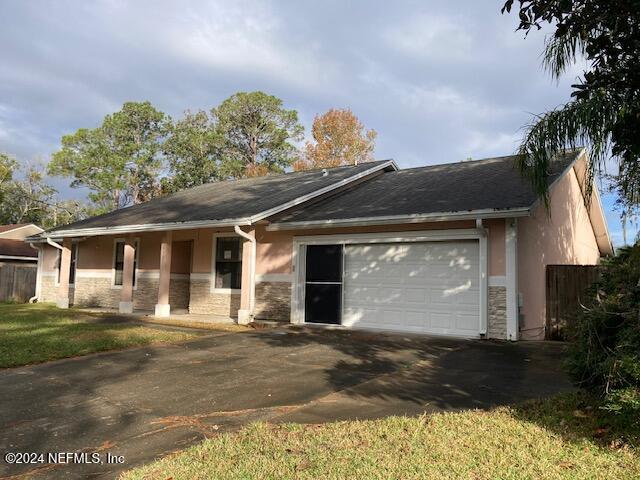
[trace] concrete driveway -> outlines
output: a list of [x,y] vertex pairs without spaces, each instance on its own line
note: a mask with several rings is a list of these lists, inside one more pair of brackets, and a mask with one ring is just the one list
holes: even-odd
[[562,345],[555,343],[510,343],[348,332],[287,329],[275,329],[245,333],[215,333],[181,345],[140,348],[0,371],[0,452],[94,452],[124,456],[124,464],[58,465],[9,465],[0,459],[0,477],[28,472],[44,477],[67,478],[90,476],[112,478],[119,472],[150,461],[159,456],[186,447],[208,437],[255,420],[309,422],[313,423],[352,418],[370,418],[396,414],[414,415],[427,411],[490,407],[570,390],[571,386],[560,367]]

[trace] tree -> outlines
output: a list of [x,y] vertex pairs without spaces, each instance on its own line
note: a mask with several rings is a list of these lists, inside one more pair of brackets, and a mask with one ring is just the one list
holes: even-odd
[[220,157],[220,175],[225,178],[237,178],[262,175],[274,172],[279,173],[292,164],[297,157],[297,150],[293,142],[302,140],[303,128],[299,122],[296,110],[284,110],[282,100],[258,91],[256,92],[238,92],[222,102],[220,106],[211,110],[216,132],[219,136],[221,144]]
[[62,148],[53,155],[53,159],[49,166],[49,172],[53,175],[72,177],[71,187],[87,186],[90,190],[89,199],[103,212],[146,201],[160,194],[159,175],[162,167],[161,150],[161,143],[166,133],[167,121],[165,114],[157,110],[148,102],[126,102],[120,111],[105,117],[101,126],[94,129],[79,129],[76,133],[62,137]]
[[640,426],[640,242],[634,246],[621,248],[615,257],[603,261],[598,281],[591,288],[577,322],[573,322],[572,341],[569,346],[567,366],[571,375],[578,385],[592,391],[603,399],[603,407],[624,416]]
[[195,113],[186,112],[183,119],[174,123],[169,130],[168,136],[163,145],[163,150],[168,162],[171,175],[163,180],[163,190],[172,192],[210,182],[220,178],[218,163],[218,158],[221,152],[221,140],[214,124],[205,111],[199,111]]
[[[531,180],[537,192],[547,198],[546,176],[550,160],[564,149],[584,145],[590,147],[592,161],[587,177],[590,192],[595,174],[601,171],[605,161],[611,156],[618,163],[618,173],[613,177],[615,187],[627,212],[640,206],[640,44],[640,5],[637,0],[519,0],[519,30],[529,34],[532,29],[540,29],[545,22],[555,28],[553,35],[547,38],[543,56],[543,66],[555,78],[559,78],[579,58],[585,57],[589,67],[573,86],[572,99],[562,107],[542,114],[528,127],[519,152],[526,155],[520,163],[520,168]],[[502,13],[511,11],[515,0],[507,0],[502,9]]]
[[33,223],[46,228],[50,228],[83,218],[87,214],[82,204],[70,200],[64,201],[59,200],[57,190],[46,182],[44,168],[37,164],[20,167],[17,161],[5,154],[0,153],[0,216],[0,223]]
[[13,178],[14,173],[17,167],[17,162],[8,155],[4,153],[0,153],[0,206],[4,206],[7,201],[6,197]]
[[373,160],[373,153],[377,134],[375,130],[369,130],[365,131],[364,126],[350,109],[331,109],[325,113],[314,118],[312,133],[315,143],[307,142],[305,149],[305,157],[294,164],[294,170],[301,170],[313,168],[324,168],[355,164]]

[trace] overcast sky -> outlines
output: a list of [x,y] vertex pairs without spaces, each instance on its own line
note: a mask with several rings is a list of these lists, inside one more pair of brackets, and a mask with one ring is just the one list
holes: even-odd
[[[209,109],[237,91],[262,90],[282,98],[286,107],[297,109],[308,134],[314,115],[332,107],[351,108],[367,127],[378,131],[376,157],[394,158],[401,168],[510,154],[514,152],[530,116],[566,102],[580,67],[556,84],[539,66],[544,33],[533,33],[525,40],[521,32],[516,33],[517,15],[500,15],[501,2],[481,1],[272,1],[132,1],[118,0],[66,1],[4,0],[0,1],[0,149],[25,161],[48,157],[58,148],[61,136],[83,127],[97,127],[106,114],[119,110],[123,102],[149,100],[159,109],[177,118],[187,109]],[[618,214],[612,210],[613,198],[605,198],[612,235],[618,244],[621,236]],[[56,184],[68,198],[81,195],[58,180]]]

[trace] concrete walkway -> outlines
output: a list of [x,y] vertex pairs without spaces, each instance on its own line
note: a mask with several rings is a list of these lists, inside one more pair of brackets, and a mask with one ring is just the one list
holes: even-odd
[[112,478],[119,472],[218,434],[257,420],[308,422],[312,423],[354,418],[371,418],[395,414],[417,414],[427,411],[490,407],[570,390],[571,386],[560,368],[561,345],[552,343],[508,343],[484,341],[469,341],[418,336],[411,337],[353,332],[272,329],[245,333],[213,333],[187,343],[101,354],[0,371],[0,452],[98,452],[124,456],[124,465],[8,465],[0,459],[0,476],[35,472],[36,477],[79,478],[90,476]]

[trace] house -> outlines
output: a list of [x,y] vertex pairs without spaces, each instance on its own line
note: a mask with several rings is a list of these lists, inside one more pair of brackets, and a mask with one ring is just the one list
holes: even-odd
[[37,263],[38,257],[38,251],[30,246],[23,240],[28,237],[43,232],[43,229],[33,224],[10,224],[8,225],[0,225],[0,263]]
[[26,301],[33,297],[35,291],[37,280],[38,250],[33,248],[28,244],[24,242],[24,238],[43,232],[43,229],[33,224],[11,224],[9,225],[0,225],[0,301]]
[[164,317],[179,311],[237,318],[239,323],[261,320],[435,334],[474,338],[544,338],[546,264],[596,264],[613,250],[597,190],[588,204],[584,200],[584,174],[588,159],[584,150],[567,153],[553,162],[549,173],[550,199],[548,211],[514,167],[514,156],[400,170],[392,160],[329,169],[212,183],[54,229],[28,238],[41,251],[39,299],[66,307],[71,304],[107,307],[124,312],[143,309]]

